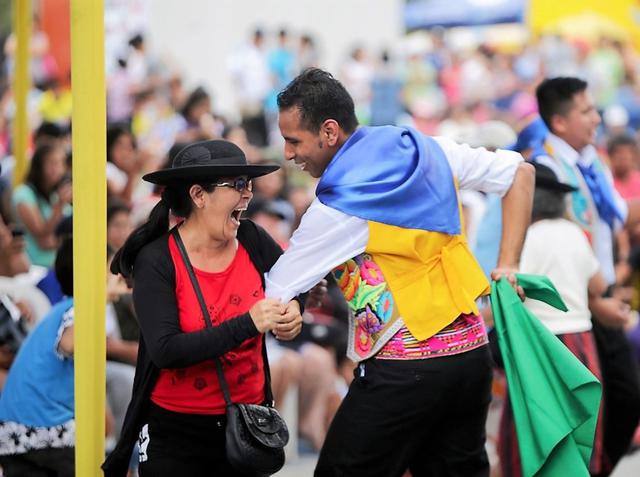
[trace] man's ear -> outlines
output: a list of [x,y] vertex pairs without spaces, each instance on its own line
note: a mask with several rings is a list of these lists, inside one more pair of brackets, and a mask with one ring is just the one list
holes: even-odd
[[322,124],[320,128],[320,134],[323,140],[325,140],[328,146],[331,147],[335,146],[338,142],[341,130],[339,125],[337,121],[333,119],[326,119]]
[[554,114],[551,118],[551,131],[560,135],[562,135],[566,132],[567,128],[567,121],[565,117],[560,114]]

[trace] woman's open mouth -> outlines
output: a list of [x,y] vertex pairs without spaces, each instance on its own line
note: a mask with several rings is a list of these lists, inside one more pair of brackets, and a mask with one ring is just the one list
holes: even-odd
[[231,221],[237,226],[241,225],[240,224],[240,220],[242,213],[247,209],[245,208],[237,208],[236,210],[235,208],[231,214]]

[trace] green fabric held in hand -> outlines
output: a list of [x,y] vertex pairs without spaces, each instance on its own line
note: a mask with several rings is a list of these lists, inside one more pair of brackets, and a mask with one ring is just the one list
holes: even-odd
[[[524,477],[589,476],[588,467],[593,447],[595,431],[601,397],[601,383],[524,305],[507,279],[492,283],[491,300],[499,346],[503,359],[518,439]],[[526,297],[542,301],[560,310],[567,311],[566,306],[552,283],[547,277],[522,274],[517,274],[518,285],[523,287]]]

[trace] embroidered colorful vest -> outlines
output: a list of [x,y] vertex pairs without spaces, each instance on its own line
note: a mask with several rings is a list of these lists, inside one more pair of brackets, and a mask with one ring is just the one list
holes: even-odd
[[455,235],[405,228],[369,221],[369,240],[365,252],[334,269],[334,275],[350,309],[348,357],[356,362],[372,357],[399,331],[404,327],[419,341],[425,340],[449,325],[461,315],[480,313],[474,300],[490,291],[489,285],[481,268],[471,253],[463,234]]

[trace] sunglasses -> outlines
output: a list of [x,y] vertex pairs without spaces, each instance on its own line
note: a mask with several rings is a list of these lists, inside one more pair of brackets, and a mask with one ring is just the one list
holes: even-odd
[[214,183],[213,186],[218,187],[227,187],[234,188],[237,192],[242,192],[246,190],[251,192],[253,187],[251,179],[239,178],[231,182],[224,182]]

